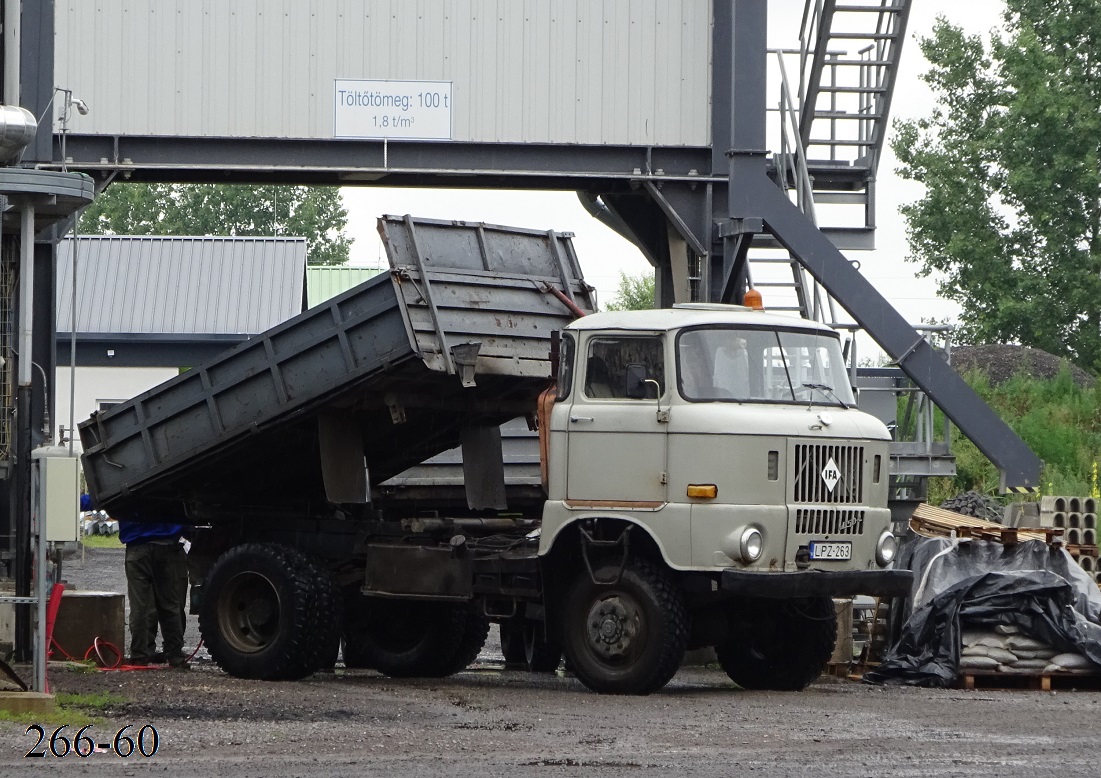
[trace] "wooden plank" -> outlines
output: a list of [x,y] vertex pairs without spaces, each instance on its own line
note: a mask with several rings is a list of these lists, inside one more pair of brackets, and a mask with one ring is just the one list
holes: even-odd
[[1064,528],[1012,528],[921,503],[915,510],[910,522],[911,528],[919,534],[929,537],[946,537],[955,532],[958,537],[974,537],[996,541],[1009,545],[1028,540],[1039,540],[1049,544],[1062,543]]
[[1090,671],[1067,671],[1055,673],[1005,673],[994,671],[972,671],[960,674],[954,686],[966,690],[1029,690],[1036,691],[1071,690],[1094,691],[1101,689],[1101,673]]

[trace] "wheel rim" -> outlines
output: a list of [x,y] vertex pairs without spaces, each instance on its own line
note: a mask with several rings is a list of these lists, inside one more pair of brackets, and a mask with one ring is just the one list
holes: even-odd
[[637,601],[622,593],[612,593],[597,599],[589,610],[586,620],[586,646],[595,658],[604,664],[616,666],[629,663],[636,658],[645,642],[645,623],[643,613]]
[[234,650],[245,653],[254,653],[264,650],[275,640],[279,633],[280,613],[280,597],[277,589],[270,579],[260,573],[249,571],[236,574],[226,585],[218,604],[218,622],[221,633]]

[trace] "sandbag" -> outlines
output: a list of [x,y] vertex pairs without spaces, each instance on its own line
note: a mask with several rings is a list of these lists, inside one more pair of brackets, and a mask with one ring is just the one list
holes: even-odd
[[998,660],[987,656],[965,656],[960,658],[959,667],[967,669],[996,669],[999,665]]
[[961,653],[961,657],[971,657],[976,656],[989,657],[1002,664],[1012,664],[1018,661],[1018,656],[1013,652],[1003,648],[984,646],[968,646],[963,649]]
[[1007,644],[1008,636],[995,634],[997,633],[971,630],[965,630],[962,635],[962,642],[965,647],[987,647],[1006,648]]
[[1074,653],[1062,653],[1051,658],[1051,664],[1056,666],[1061,669],[1066,670],[1094,669],[1093,663],[1086,657],[1080,654]]

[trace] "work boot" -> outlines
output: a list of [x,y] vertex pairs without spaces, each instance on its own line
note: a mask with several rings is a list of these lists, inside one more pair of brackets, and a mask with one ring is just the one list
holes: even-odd
[[187,656],[180,655],[167,658],[167,663],[172,669],[185,670],[190,670],[190,665],[187,660]]
[[148,657],[128,657],[124,660],[123,664],[131,666],[147,666],[151,664],[151,659]]

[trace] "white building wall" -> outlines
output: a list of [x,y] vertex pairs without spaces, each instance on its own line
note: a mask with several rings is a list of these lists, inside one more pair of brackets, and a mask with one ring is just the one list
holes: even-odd
[[57,0],[55,82],[93,106],[89,115],[71,117],[72,132],[170,136],[328,138],[334,137],[334,79],[381,79],[453,82],[452,139],[460,141],[704,146],[710,138],[711,0]]
[[[74,422],[77,426],[98,409],[101,402],[111,402],[127,400],[179,374],[178,368],[148,367],[78,367],[75,372]],[[72,385],[70,367],[56,368],[53,386],[55,397],[55,408],[56,418],[51,422],[55,431],[61,426],[70,429],[70,389]]]

